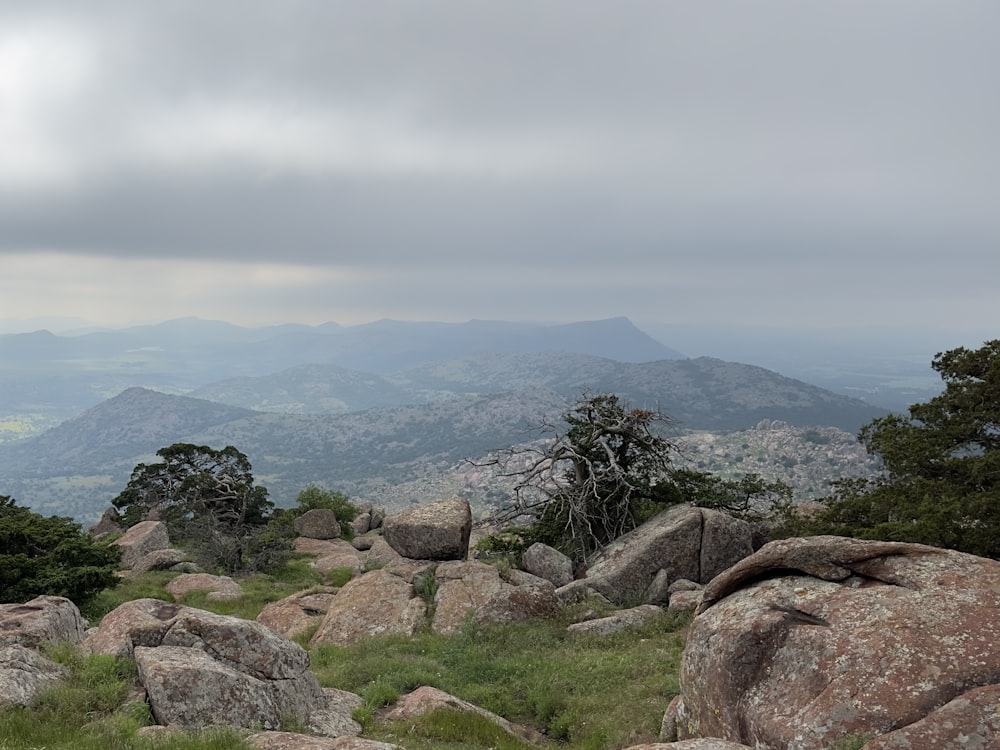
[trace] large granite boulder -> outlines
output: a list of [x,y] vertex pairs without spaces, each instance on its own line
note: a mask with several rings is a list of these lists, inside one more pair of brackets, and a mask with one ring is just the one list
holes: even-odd
[[411,559],[442,560],[461,560],[467,558],[472,524],[471,507],[466,499],[455,498],[436,502],[386,517],[382,525],[383,538],[398,554]]
[[527,548],[522,555],[522,561],[525,571],[549,581],[557,588],[568,584],[574,580],[572,560],[559,551],[541,542],[536,542]]
[[131,569],[147,555],[152,552],[170,547],[170,543],[166,525],[162,521],[149,520],[140,522],[127,529],[124,535],[112,543],[122,547],[122,555],[121,564],[123,569]]
[[311,646],[326,643],[343,645],[368,637],[386,635],[412,635],[426,620],[427,603],[417,595],[411,583],[385,569],[378,569],[353,579],[342,587],[332,601],[318,629],[310,641]]
[[303,513],[293,521],[293,527],[298,535],[307,538],[326,540],[340,537],[342,530],[334,511],[326,508],[314,508]]
[[655,605],[646,604],[631,608],[618,611],[608,616],[583,621],[569,625],[566,631],[571,633],[604,636],[639,628],[659,618],[663,617],[665,613],[663,609]]
[[34,650],[19,644],[13,643],[0,646],[0,705],[30,706],[41,693],[57,685],[68,676],[68,670],[44,657]]
[[86,630],[85,622],[75,604],[68,598],[42,595],[22,604],[0,604],[0,645],[9,645],[16,644],[29,648],[37,649],[42,643],[61,641],[79,643],[84,637]]
[[440,634],[458,633],[470,616],[476,622],[501,624],[524,621],[553,615],[562,606],[550,581],[513,570],[508,580],[504,580],[495,566],[473,561],[449,561],[438,565],[435,572],[436,591],[434,597],[434,616],[431,629]]
[[99,628],[89,634],[83,645],[85,652],[133,656],[153,714],[160,724],[196,728],[222,723],[235,727],[278,729],[286,718],[299,723],[315,723],[321,730],[329,710],[328,700],[309,667],[309,655],[300,647],[261,624],[152,599],[130,601],[105,616]]
[[[681,695],[667,712],[664,739],[716,737],[760,748],[799,750],[830,746],[846,737],[873,735],[867,750],[1000,746],[1000,728],[996,709],[1000,677],[1000,562],[916,544],[862,541],[834,536],[774,541],[720,575],[706,587],[681,662]],[[971,744],[951,741],[960,736],[976,740]]]
[[588,586],[619,605],[646,600],[649,589],[658,576],[669,583],[682,578],[705,584],[724,570],[752,553],[752,532],[749,524],[719,511],[689,506],[675,506],[664,511],[632,531],[615,540],[588,560],[586,580]]

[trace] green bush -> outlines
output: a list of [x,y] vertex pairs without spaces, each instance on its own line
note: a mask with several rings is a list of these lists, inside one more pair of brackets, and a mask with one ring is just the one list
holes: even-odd
[[56,516],[45,517],[17,505],[12,498],[0,495],[0,602],[13,603],[25,602],[39,595],[52,595],[66,597],[80,605],[104,589],[112,587],[119,581],[116,574],[121,558],[121,547],[95,540],[70,519]]

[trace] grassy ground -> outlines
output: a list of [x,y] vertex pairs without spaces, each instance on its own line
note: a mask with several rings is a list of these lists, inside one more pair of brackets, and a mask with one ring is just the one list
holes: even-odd
[[[311,651],[312,666],[322,684],[362,694],[366,707],[357,713],[366,737],[396,743],[410,750],[474,749],[519,750],[531,746],[510,738],[478,718],[453,711],[442,711],[406,724],[390,724],[380,719],[378,710],[420,685],[434,686],[516,722],[544,732],[555,746],[584,750],[620,748],[656,739],[665,706],[678,691],[678,667],[686,620],[667,617],[638,631],[607,637],[569,635],[564,627],[579,613],[567,611],[561,618],[507,626],[466,625],[458,635],[438,636],[426,629],[412,638],[371,639],[348,647],[321,646]],[[145,703],[129,701],[136,680],[134,663],[105,657],[80,657],[65,647],[49,654],[72,669],[71,681],[43,696],[32,709],[0,708],[0,750],[97,750],[147,750],[154,742],[135,737],[136,728],[152,722]],[[256,575],[240,581],[247,595],[235,602],[210,602],[197,595],[185,603],[251,620],[269,602],[326,582],[300,559],[273,576]],[[100,595],[84,609],[92,623],[122,602],[139,597],[170,599],[163,588],[171,575],[155,572]],[[246,747],[236,731],[158,738],[154,746],[161,750],[237,750]],[[334,574],[334,582],[342,582],[348,572]]]

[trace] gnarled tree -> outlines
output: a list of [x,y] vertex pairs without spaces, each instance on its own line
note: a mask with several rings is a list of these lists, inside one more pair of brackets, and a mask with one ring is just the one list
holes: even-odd
[[580,564],[591,553],[639,524],[657,504],[658,484],[666,475],[675,446],[655,430],[669,423],[669,418],[657,410],[632,408],[613,394],[582,398],[564,417],[567,428],[561,430],[549,425],[555,435],[537,444],[504,450],[495,461],[504,476],[517,478],[510,507],[496,513],[493,520],[499,523],[510,523],[519,519],[531,520],[531,537],[560,549]]

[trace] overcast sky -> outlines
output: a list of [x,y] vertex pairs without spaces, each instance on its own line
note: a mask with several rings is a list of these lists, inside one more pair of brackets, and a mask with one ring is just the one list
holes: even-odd
[[561,322],[624,315],[639,323],[822,327],[870,324],[988,330],[1000,320],[1000,43],[1000,4],[994,0],[746,0],[501,2],[468,0],[232,0],[0,1],[0,319],[63,316],[120,324],[194,315],[245,324],[336,321],[347,325],[383,318],[456,321],[478,318]]

